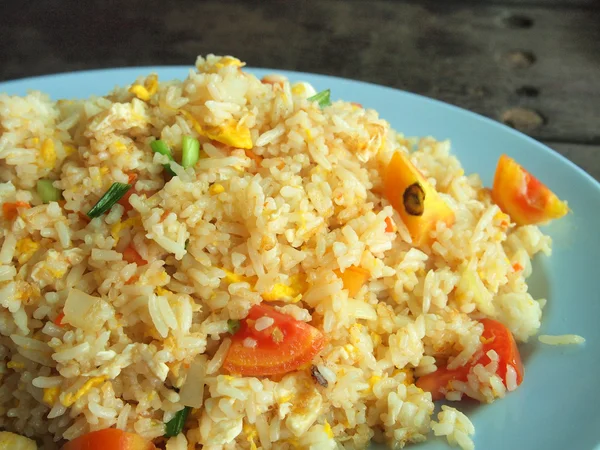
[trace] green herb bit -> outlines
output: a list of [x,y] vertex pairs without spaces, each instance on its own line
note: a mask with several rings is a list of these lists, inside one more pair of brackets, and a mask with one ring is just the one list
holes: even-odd
[[234,334],[240,329],[240,322],[239,320],[235,320],[229,319],[227,322],[228,329],[229,333],[233,335]]
[[193,167],[198,161],[200,157],[200,145],[198,140],[190,136],[184,135],[182,141],[182,165],[184,168]]
[[321,109],[327,106],[331,105],[330,94],[330,89],[326,89],[326,90],[320,92],[312,96],[307,99],[309,101],[317,101]]
[[47,204],[53,201],[57,202],[61,199],[62,195],[61,191],[53,186],[53,181],[48,179],[40,179],[37,183],[37,191],[43,202],[43,203]]
[[88,217],[93,218],[97,218],[106,212],[119,201],[132,186],[133,185],[116,182],[114,182],[107,191],[90,210],[87,214]]
[[165,432],[165,437],[172,437],[176,436],[181,433],[183,429],[191,408],[187,406],[181,410],[177,412],[171,420],[166,423]]
[[[174,161],[172,153],[168,145],[162,140],[156,140],[150,143],[151,148],[155,153],[159,153],[163,155],[167,156],[170,161]],[[169,163],[164,165],[164,167],[167,172],[173,176],[176,176],[175,172],[171,168]]]

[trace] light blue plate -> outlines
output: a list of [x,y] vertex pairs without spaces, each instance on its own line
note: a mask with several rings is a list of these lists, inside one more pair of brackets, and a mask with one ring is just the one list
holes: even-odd
[[[561,198],[568,200],[573,213],[545,228],[554,240],[553,258],[537,258],[530,286],[533,296],[548,298],[541,332],[547,334],[581,334],[588,340],[583,347],[551,347],[538,344],[536,338],[522,348],[526,373],[523,383],[517,391],[490,405],[455,404],[468,413],[476,428],[476,448],[481,450],[528,449],[563,450],[567,449],[590,450],[600,447],[600,185],[578,167],[539,142],[494,121],[450,105],[409,93],[366,83],[318,75],[278,71],[293,80],[309,81],[319,90],[331,88],[333,98],[358,102],[369,108],[374,108],[397,129],[408,135],[431,135],[438,139],[451,139],[453,150],[468,172],[478,172],[489,187],[500,154],[506,153],[527,168]],[[156,71],[162,80],[187,77],[188,67],[141,67],[72,73],[25,79],[0,83],[0,92],[22,95],[32,89],[48,92],[53,98],[77,98],[105,94],[116,85],[130,84],[137,76]],[[435,439],[417,447],[421,450],[449,449],[443,440]],[[277,71],[256,69],[251,71],[260,77]]]

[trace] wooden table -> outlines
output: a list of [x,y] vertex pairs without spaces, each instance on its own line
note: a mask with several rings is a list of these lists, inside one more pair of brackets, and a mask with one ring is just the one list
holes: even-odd
[[18,2],[4,2],[0,19],[0,80],[83,69],[141,65],[193,64],[196,54],[234,54],[254,66],[322,73],[363,80],[411,91],[452,103],[507,123],[548,144],[600,180],[600,0],[483,0],[404,2],[390,0],[220,1],[187,0],[174,2],[155,0],[102,1],[58,0],[38,1],[25,0]]

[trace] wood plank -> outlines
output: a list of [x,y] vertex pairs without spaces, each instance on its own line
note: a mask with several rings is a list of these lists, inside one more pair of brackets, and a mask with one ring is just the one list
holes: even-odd
[[587,145],[551,142],[545,142],[545,144],[570,160],[584,170],[598,181],[600,181],[600,145]]
[[[0,42],[0,52],[3,56],[0,79],[88,68],[162,64],[192,64],[196,55],[212,52],[233,54],[256,66],[307,71],[349,77],[404,89],[440,99],[519,126],[538,139],[600,144],[600,85],[597,81],[600,70],[600,10],[583,3],[563,8],[543,7],[542,0],[495,2],[416,2],[404,3],[380,0],[278,2],[196,1],[163,2],[158,0],[131,0],[127,2],[86,2],[63,0],[58,9],[54,2],[10,2],[3,6],[3,38]],[[553,0],[554,5],[565,3]]]

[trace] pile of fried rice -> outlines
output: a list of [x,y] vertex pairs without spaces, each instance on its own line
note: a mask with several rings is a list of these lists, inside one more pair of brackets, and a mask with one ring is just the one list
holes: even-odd
[[[550,253],[551,240],[535,226],[517,226],[496,206],[477,174],[465,174],[447,142],[408,138],[393,130],[377,112],[340,100],[323,107],[308,98],[318,93],[313,86],[274,75],[261,80],[244,71],[236,57],[199,56],[195,68],[184,81],[159,80],[153,73],[99,98],[53,101],[38,91],[23,97],[0,95],[0,203],[26,205],[3,217],[0,251],[0,428],[36,439],[41,448],[53,449],[87,432],[111,427],[134,432],[169,450],[205,449],[364,449],[372,440],[396,448],[438,435],[465,449],[473,449],[474,426],[464,414],[447,405],[436,415],[431,394],[415,386],[416,378],[435,371],[437,360],[463,365],[481,349],[482,317],[492,317],[506,325],[520,343],[538,332],[544,300],[531,298],[526,282],[535,253]],[[221,367],[231,344],[231,323],[245,318],[251,306],[266,302],[279,311],[320,330],[327,341],[308,366],[277,376],[238,376]],[[413,246],[408,230],[382,193],[382,171],[395,152],[402,152],[424,174],[456,216],[452,228],[440,221],[431,232],[432,244]],[[508,390],[493,371],[483,371],[447,395],[454,401],[466,394],[487,403],[506,395]],[[129,209],[119,203],[92,220],[86,215],[113,183],[133,183]],[[200,159],[192,168],[180,166],[183,135],[200,141]],[[339,275],[353,266],[368,272],[368,281],[352,296]],[[192,407],[181,434],[165,438],[165,425],[184,407]],[[62,199],[44,203],[35,187],[39,180],[51,180]],[[174,162],[149,147],[156,138],[169,145]],[[126,248],[136,249],[138,261],[124,260]],[[169,163],[174,176],[166,174],[164,165]]]

